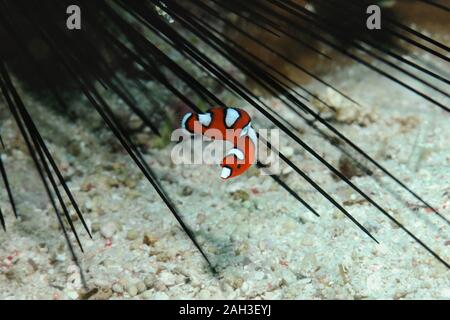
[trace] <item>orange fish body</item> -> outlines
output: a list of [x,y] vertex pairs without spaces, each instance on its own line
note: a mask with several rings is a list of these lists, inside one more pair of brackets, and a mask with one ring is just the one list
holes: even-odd
[[221,165],[222,169],[221,178],[226,179],[238,176],[247,171],[256,160],[256,155],[257,139],[255,131],[251,126],[251,118],[243,109],[215,107],[202,114],[187,113],[182,120],[182,127],[192,134],[198,134],[206,136],[213,139],[230,141],[234,147],[229,151],[222,161]]

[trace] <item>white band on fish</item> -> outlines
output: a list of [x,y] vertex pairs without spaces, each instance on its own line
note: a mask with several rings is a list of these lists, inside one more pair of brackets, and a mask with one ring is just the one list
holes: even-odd
[[227,108],[226,110],[225,123],[228,128],[231,128],[239,118],[240,116],[239,112],[236,110],[232,108]]
[[227,179],[231,174],[231,169],[227,167],[223,167],[222,169],[221,176],[222,179]]
[[226,156],[234,155],[240,160],[244,160],[244,153],[240,150],[236,148],[231,149],[229,152],[228,152]]
[[186,113],[183,118],[181,124],[182,128],[185,129],[186,129],[186,123],[188,120],[192,115],[192,113]]

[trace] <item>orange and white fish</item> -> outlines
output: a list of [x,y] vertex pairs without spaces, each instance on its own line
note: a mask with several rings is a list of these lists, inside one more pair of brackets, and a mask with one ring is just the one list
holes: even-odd
[[250,168],[256,161],[257,139],[256,133],[251,125],[251,119],[248,113],[242,109],[234,108],[213,107],[203,114],[187,113],[182,120],[182,128],[193,134],[198,134],[206,136],[213,139],[230,141],[234,147],[229,151],[223,159],[220,165],[222,167],[221,178],[226,179],[236,177],[240,175]]

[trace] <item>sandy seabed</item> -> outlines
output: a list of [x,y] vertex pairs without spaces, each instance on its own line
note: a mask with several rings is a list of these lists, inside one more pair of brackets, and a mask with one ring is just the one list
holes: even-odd
[[[6,217],[8,231],[0,233],[0,299],[249,299],[450,299],[450,273],[445,267],[342,181],[336,180],[327,169],[286,136],[281,136],[281,151],[322,186],[367,228],[381,243],[377,245],[296,173],[282,164],[282,178],[320,213],[318,219],[269,177],[263,175],[255,168],[241,177],[223,182],[217,166],[172,165],[170,158],[172,146],[146,153],[145,157],[219,271],[217,278],[212,275],[203,259],[150,185],[106,129],[97,127],[98,120],[94,115],[72,121],[55,113],[46,111],[42,104],[31,100],[27,103],[76,198],[93,233],[90,240],[78,219],[76,223],[85,251],[84,255],[77,249],[90,291],[87,295],[81,284],[79,269],[73,263],[54,213],[48,202],[40,181],[12,120],[6,116],[2,121],[2,134],[9,150],[3,158],[9,171],[21,219],[14,219],[5,194],[1,192],[0,203]],[[360,66],[348,66],[327,77],[364,106],[358,109],[331,91],[310,84],[309,88],[338,108],[338,114],[329,120],[349,138],[437,208],[446,217],[450,219],[450,115],[425,100]],[[449,227],[379,171],[369,166],[375,174],[355,176],[351,180],[448,261],[450,256]],[[346,161],[340,152],[284,107],[278,99],[265,99],[273,108],[298,126],[300,137],[336,167]],[[256,128],[265,128],[269,123],[243,102],[240,106],[253,115]],[[88,103],[79,101],[80,109]]]

